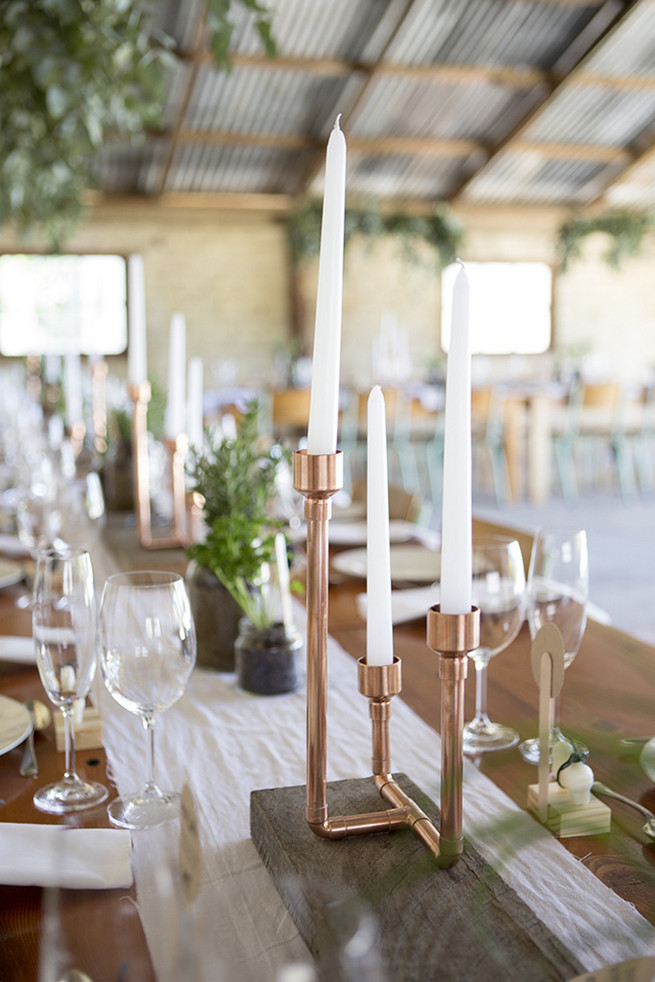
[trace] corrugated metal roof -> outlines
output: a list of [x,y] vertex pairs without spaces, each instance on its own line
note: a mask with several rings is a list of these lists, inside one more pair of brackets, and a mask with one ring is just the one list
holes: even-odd
[[643,207],[652,205],[652,171],[634,165],[655,143],[655,3],[651,0],[575,0],[268,0],[279,55],[273,62],[264,56],[252,14],[234,2],[233,69],[229,72],[215,68],[202,44],[203,0],[163,0],[154,6],[153,28],[173,36],[183,59],[170,77],[169,96],[161,131],[150,135],[141,147],[104,149],[99,161],[101,184],[107,190],[150,194],[164,191],[302,196],[321,192],[326,137],[339,111],[349,147],[348,194],[434,203],[463,196],[468,200],[584,205],[608,189],[608,201],[620,198],[621,171],[628,165],[626,194],[637,207],[643,179]]

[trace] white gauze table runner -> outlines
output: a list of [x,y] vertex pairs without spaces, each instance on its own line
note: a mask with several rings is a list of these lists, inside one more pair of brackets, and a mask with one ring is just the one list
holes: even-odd
[[[184,698],[159,718],[155,730],[157,782],[161,788],[180,790],[187,782],[195,798],[202,851],[202,888],[194,903],[186,907],[178,901],[182,890],[169,869],[177,850],[178,825],[133,834],[133,862],[140,914],[159,981],[173,979],[173,954],[179,954],[178,926],[187,942],[192,935],[195,980],[263,982],[277,979],[282,968],[296,962],[310,962],[308,953],[249,837],[249,798],[251,790],[305,784],[305,690],[277,697],[259,697],[238,691],[235,677],[196,670]],[[639,955],[655,954],[655,929],[629,904],[619,898],[490,781],[466,761],[464,793],[464,834],[589,971]],[[371,736],[367,700],[358,693],[356,662],[331,638],[328,654],[328,781],[370,775]],[[399,698],[393,701],[391,737],[393,771],[405,773],[439,803],[440,738]],[[143,784],[146,737],[140,722],[103,693],[102,700],[104,738],[111,769],[120,792],[135,790]],[[304,624],[304,609],[296,608],[297,623]]]

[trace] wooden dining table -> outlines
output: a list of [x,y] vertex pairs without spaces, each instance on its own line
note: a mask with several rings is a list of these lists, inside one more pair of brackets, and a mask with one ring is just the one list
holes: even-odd
[[[598,779],[655,810],[655,786],[640,767],[639,748],[625,748],[620,742],[622,737],[655,734],[655,648],[613,628],[589,620],[577,658],[567,671],[561,697],[561,721],[564,731],[583,740],[590,749],[589,761]],[[45,923],[54,906],[57,922],[70,947],[72,963],[87,972],[93,982],[148,982],[155,977],[138,913],[134,888],[101,890],[45,890],[38,887],[0,886],[0,981],[5,982],[35,982],[39,977],[39,960],[48,941]],[[561,839],[561,847],[570,851],[605,884],[633,905],[655,925],[655,846],[642,831],[643,818],[619,803],[611,803],[613,818],[609,834]],[[516,727],[522,739],[536,735],[538,696],[530,665],[530,637],[525,624],[515,642],[489,665],[488,704],[492,718]],[[53,724],[35,737],[40,770],[38,779],[19,776],[22,746],[0,756],[0,821],[61,824],[62,820],[39,813],[31,802],[35,788],[63,774],[63,754],[56,751]],[[395,652],[402,659],[403,681],[402,697],[429,726],[440,729],[437,656],[427,648],[424,616],[394,628]],[[330,587],[329,632],[354,659],[365,654],[365,626],[358,612],[356,597],[365,588],[361,580],[336,574]],[[118,566],[185,569],[187,561],[183,550],[146,551],[136,544],[134,529],[123,518],[109,523],[106,545]],[[513,749],[482,755],[476,765],[521,807],[526,807],[528,785],[536,781],[536,770]],[[0,693],[21,700],[45,696],[35,667],[0,660]],[[30,635],[30,613],[15,604],[25,589],[21,584],[0,591],[0,635]],[[79,772],[104,782],[115,795],[103,748],[78,753]],[[72,824],[99,827],[108,825],[104,806],[76,814]],[[474,684],[471,678],[466,691],[466,718],[473,715]]]

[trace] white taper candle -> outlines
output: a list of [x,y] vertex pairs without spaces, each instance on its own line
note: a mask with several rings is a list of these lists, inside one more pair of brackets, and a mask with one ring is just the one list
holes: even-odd
[[367,633],[366,664],[378,665],[391,664],[393,660],[389,522],[387,450],[385,407],[384,397],[380,386],[373,386],[368,401],[367,432]]
[[445,409],[444,461],[441,546],[441,612],[450,614],[469,613],[471,605],[472,550],[471,477],[471,364],[469,318],[469,284],[463,264],[454,284],[450,339],[448,356]]
[[311,454],[335,453],[337,444],[341,333],[344,232],[346,153],[346,142],[337,117],[327,148],[316,309],[311,390],[307,444],[307,452]]

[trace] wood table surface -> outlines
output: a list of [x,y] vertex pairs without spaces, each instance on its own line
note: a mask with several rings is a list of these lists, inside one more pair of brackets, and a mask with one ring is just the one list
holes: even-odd
[[[637,753],[620,749],[621,736],[655,734],[655,649],[612,628],[589,621],[578,656],[566,674],[561,697],[561,721],[564,731],[581,737],[591,750],[590,762],[597,778],[655,810],[655,788],[640,767]],[[37,982],[45,895],[55,893],[56,911],[72,951],[72,964],[88,973],[94,982],[150,982],[154,976],[134,901],[135,890],[46,890],[24,887],[0,887],[0,982]],[[655,925],[655,847],[642,832],[642,818],[618,803],[612,803],[612,830],[608,835],[562,840],[562,844],[615,892],[631,902]],[[530,639],[525,625],[516,641],[489,664],[488,709],[492,719],[515,726],[523,739],[537,734],[537,691],[530,668]],[[10,822],[62,822],[38,812],[31,802],[35,788],[63,774],[63,754],[56,752],[53,725],[35,737],[41,773],[35,780],[19,777],[22,747],[0,756],[0,819]],[[427,648],[424,617],[394,628],[395,653],[402,659],[403,687],[402,697],[428,724],[439,730],[440,697],[436,655]],[[329,631],[355,659],[365,654],[365,627],[357,612],[356,595],[366,588],[361,580],[340,577],[331,585]],[[536,768],[524,762],[515,748],[481,756],[478,766],[520,806],[525,808],[528,784],[536,782]],[[121,566],[165,568],[183,570],[187,562],[183,550],[144,551],[134,544],[134,529],[125,521],[110,527],[110,545]],[[0,692],[21,700],[36,696],[46,701],[36,669],[0,661]],[[31,628],[30,614],[15,605],[25,586],[20,585],[0,591],[0,635],[29,635]],[[112,796],[116,793],[107,774],[104,750],[78,752],[78,771],[106,783]],[[107,819],[104,805],[76,816],[76,824],[106,827]],[[466,694],[467,719],[473,715],[474,681],[472,664]]]

